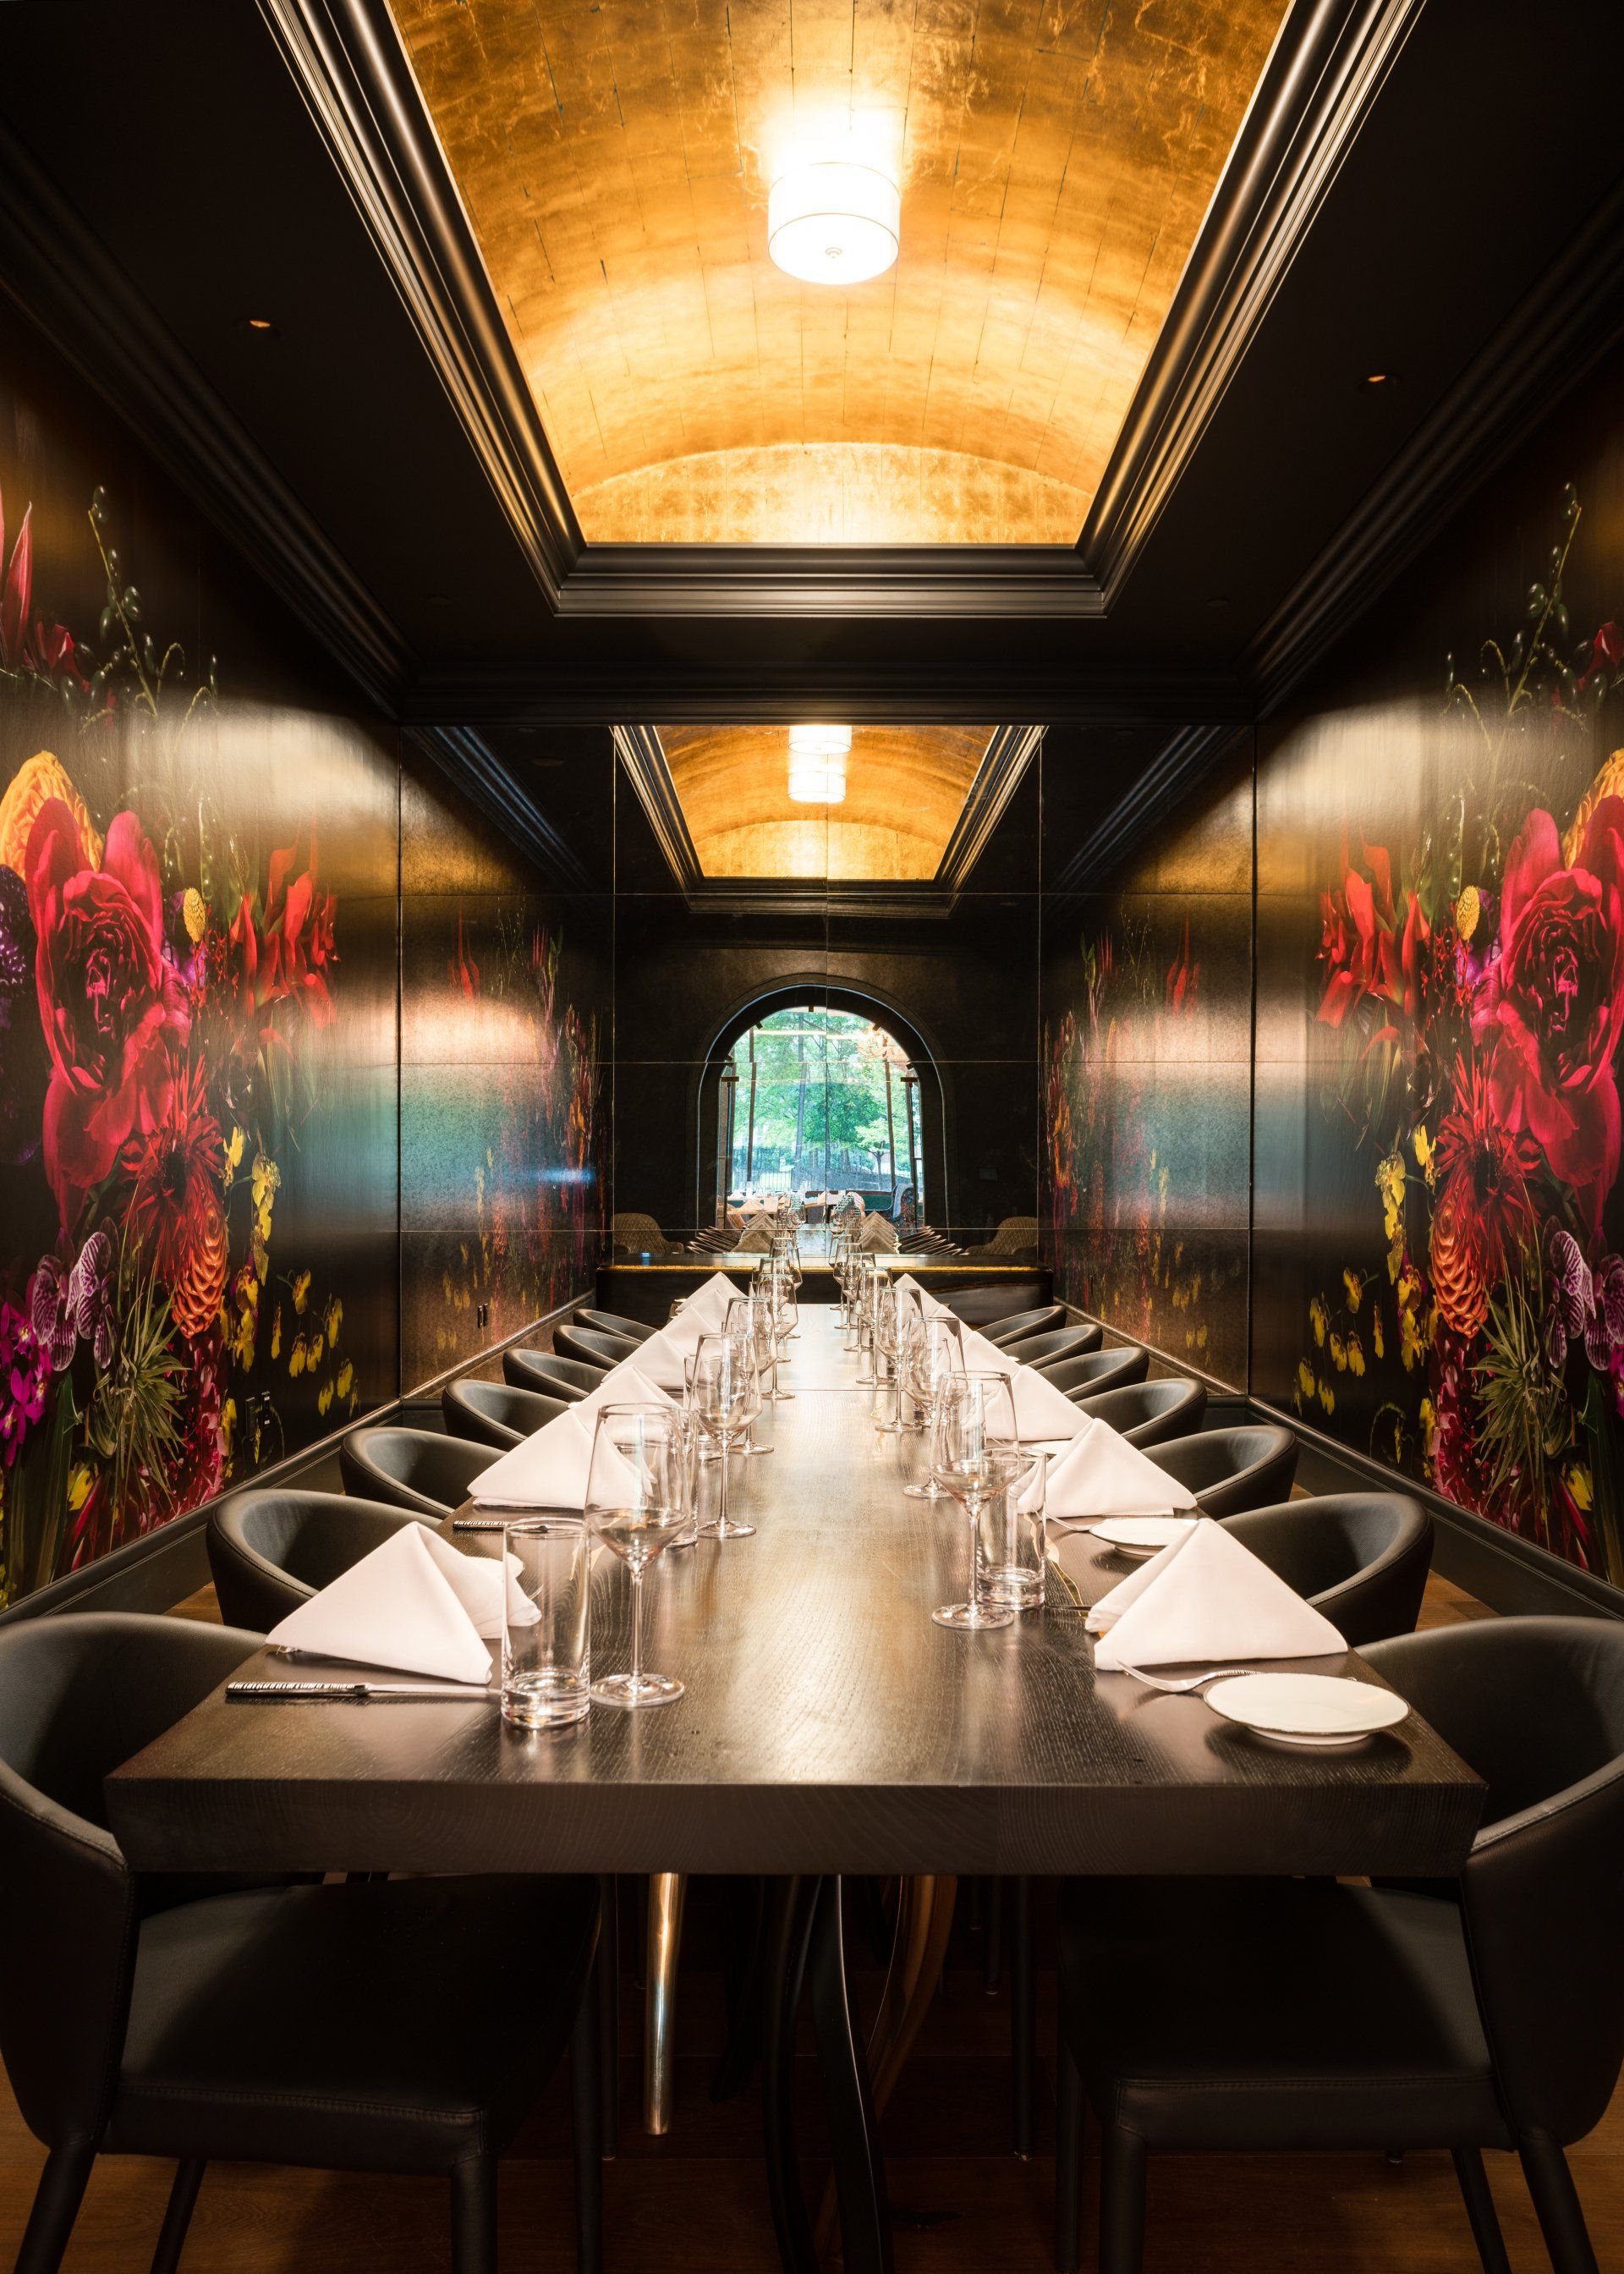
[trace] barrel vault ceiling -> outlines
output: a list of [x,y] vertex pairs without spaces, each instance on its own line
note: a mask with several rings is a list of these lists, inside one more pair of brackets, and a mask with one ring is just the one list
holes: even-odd
[[[588,543],[1074,544],[1284,12],[1279,0],[391,0],[401,34],[467,210],[545,433]],[[889,273],[848,291],[794,282],[767,256],[767,193],[790,152],[810,142],[858,150],[901,188],[901,253]]]

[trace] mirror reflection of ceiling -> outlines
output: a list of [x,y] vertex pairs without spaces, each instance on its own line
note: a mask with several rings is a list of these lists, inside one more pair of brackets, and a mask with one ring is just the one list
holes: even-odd
[[[1281,0],[392,0],[397,21],[588,542],[735,544],[1074,544],[1286,7]],[[891,174],[901,189],[901,253],[886,274],[846,291],[794,282],[767,254],[767,194],[791,153],[812,145],[851,151]]]
[[788,796],[787,727],[754,726],[667,726],[656,729],[703,877],[926,882],[934,877],[990,741],[991,726],[853,727],[844,802],[828,808],[793,803]]

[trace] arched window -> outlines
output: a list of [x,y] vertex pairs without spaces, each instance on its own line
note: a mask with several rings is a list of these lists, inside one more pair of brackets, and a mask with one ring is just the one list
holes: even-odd
[[887,1213],[904,1204],[916,1218],[926,1213],[921,1175],[925,1156],[918,1074],[905,1048],[884,1026],[853,1012],[824,1008],[786,1008],[772,1012],[738,1037],[722,1070],[722,1147],[731,1200],[752,1193],[855,1189]]

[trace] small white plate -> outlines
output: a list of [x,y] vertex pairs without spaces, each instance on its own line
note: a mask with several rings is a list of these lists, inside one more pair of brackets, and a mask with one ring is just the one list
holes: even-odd
[[1284,1673],[1242,1675],[1215,1684],[1205,1693],[1206,1702],[1219,1714],[1274,1741],[1320,1747],[1356,1744],[1378,1731],[1394,1728],[1410,1716],[1408,1702],[1395,1693],[1350,1678]]
[[1151,1556],[1185,1536],[1196,1518],[1168,1516],[1128,1516],[1108,1518],[1093,1525],[1094,1536],[1125,1555]]

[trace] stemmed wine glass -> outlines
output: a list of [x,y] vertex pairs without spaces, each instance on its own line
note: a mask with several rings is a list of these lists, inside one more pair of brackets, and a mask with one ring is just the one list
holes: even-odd
[[877,1367],[883,1365],[878,1374],[877,1388],[882,1392],[891,1390],[891,1418],[876,1419],[876,1427],[883,1434],[903,1434],[906,1428],[902,1417],[903,1387],[900,1367],[902,1339],[906,1321],[896,1291],[888,1276],[876,1280],[874,1309],[874,1337]]
[[944,1391],[966,1373],[959,1321],[955,1319],[927,1319],[916,1309],[905,1337],[903,1368],[911,1393],[922,1409],[924,1427],[929,1432],[925,1480],[908,1483],[904,1488],[905,1495],[936,1502],[948,1496],[931,1474],[930,1465]]
[[755,1525],[733,1519],[729,1514],[729,1453],[760,1408],[761,1396],[755,1352],[749,1338],[726,1332],[702,1337],[695,1355],[693,1386],[694,1411],[701,1425],[718,1444],[720,1455],[720,1475],[717,1517],[706,1529],[721,1540],[753,1534]]
[[968,1373],[944,1384],[932,1442],[931,1472],[934,1480],[963,1505],[970,1522],[972,1562],[967,1601],[940,1607],[932,1613],[935,1623],[956,1630],[977,1630],[1011,1624],[1015,1615],[1008,1606],[986,1600],[981,1577],[981,1520],[985,1505],[1029,1464],[1018,1440],[1012,1395],[1007,1377],[996,1374]]
[[778,1372],[779,1364],[786,1356],[786,1343],[795,1332],[798,1316],[794,1281],[786,1272],[775,1266],[767,1275],[765,1298],[771,1308],[775,1340],[775,1355],[772,1368],[772,1397],[774,1404],[793,1400],[796,1393],[782,1387]]
[[[776,1356],[771,1318],[762,1304],[749,1297],[736,1296],[728,1300],[724,1315],[723,1332],[744,1337],[750,1345],[756,1365],[758,1394],[756,1411],[771,1400],[771,1376],[776,1370]],[[754,1414],[748,1427],[741,1449],[747,1457],[764,1457],[776,1451],[775,1446],[758,1443],[754,1437]]]
[[669,1406],[613,1404],[601,1407],[597,1417],[585,1502],[587,1525],[628,1565],[633,1587],[630,1667],[627,1671],[602,1677],[591,1684],[591,1699],[606,1706],[636,1708],[670,1704],[683,1694],[684,1684],[675,1678],[645,1672],[642,1666],[643,1581],[647,1566],[683,1532],[691,1520],[684,1475],[686,1458],[679,1419]]

